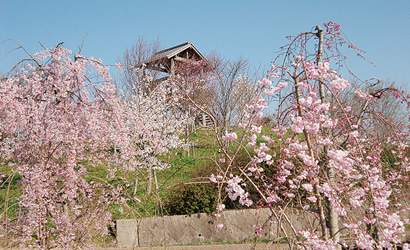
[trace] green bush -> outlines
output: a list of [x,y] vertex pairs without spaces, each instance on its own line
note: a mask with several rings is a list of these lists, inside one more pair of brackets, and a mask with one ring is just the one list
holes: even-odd
[[[218,184],[210,183],[208,184],[198,184],[180,185],[171,189],[167,201],[164,206],[164,209],[171,215],[191,214],[203,212],[204,213],[214,213],[218,202]],[[191,178],[205,178],[206,181],[213,174],[218,175],[218,169],[213,161],[207,164],[199,166],[192,171]],[[231,168],[234,175],[240,176],[244,179],[240,171],[235,167],[244,166],[249,162],[250,158],[244,151],[240,151],[235,160],[233,169]],[[221,200],[225,205],[227,209],[240,209],[247,208],[240,205],[238,200],[234,201],[230,200],[227,196],[224,184],[221,191]],[[250,193],[253,199],[258,200],[256,191]],[[223,170],[227,167],[227,163],[219,165]],[[248,187],[251,187],[252,191],[254,190],[248,182]]]
[[207,213],[209,214],[215,211],[218,199],[218,191],[216,185],[208,184],[191,184],[187,185],[182,184],[171,188],[170,193],[173,195],[168,198],[164,205],[164,209],[171,215],[183,215],[187,214],[190,215],[196,213]]

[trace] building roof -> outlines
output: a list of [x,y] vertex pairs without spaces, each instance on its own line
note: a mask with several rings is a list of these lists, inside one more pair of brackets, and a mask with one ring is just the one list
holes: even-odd
[[158,71],[167,72],[169,73],[173,71],[173,67],[171,61],[185,61],[195,59],[193,60],[199,61],[204,60],[208,64],[206,59],[195,47],[191,42],[187,42],[158,52],[156,52],[153,56],[143,61],[138,65],[136,67],[143,65],[148,68],[153,69]]
[[159,60],[166,59],[171,59],[171,58],[176,56],[182,52],[186,50],[191,49],[195,52],[196,56],[198,56],[200,60],[205,58],[195,47],[191,42],[187,42],[158,52],[157,52],[151,57],[144,61],[145,64],[152,63]]

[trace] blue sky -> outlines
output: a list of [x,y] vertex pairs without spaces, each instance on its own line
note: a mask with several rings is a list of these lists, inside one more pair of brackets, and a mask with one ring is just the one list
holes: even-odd
[[[142,36],[149,42],[159,38],[164,49],[190,40],[204,55],[216,50],[224,59],[233,60],[241,57],[248,60],[252,68],[268,68],[270,63],[279,47],[287,43],[285,36],[311,30],[318,24],[331,21],[339,23],[353,44],[367,52],[367,57],[377,66],[375,67],[349,54],[350,66],[360,78],[365,79],[372,77],[394,81],[405,86],[409,85],[410,59],[410,0],[385,1],[375,0],[313,1],[306,0],[284,1],[246,1],[242,0],[232,1],[213,0],[201,1],[166,1],[160,0],[152,1],[98,0],[44,1],[0,0],[0,41],[10,38],[18,40],[26,49],[32,53],[42,50],[39,41],[48,48],[64,41],[64,46],[76,52],[84,37],[88,34],[82,51],[83,55],[102,59],[105,64],[114,64],[125,49],[131,46]],[[16,44],[10,40],[0,45],[0,72],[7,72],[13,64],[25,56],[22,50],[14,51],[5,56]]]

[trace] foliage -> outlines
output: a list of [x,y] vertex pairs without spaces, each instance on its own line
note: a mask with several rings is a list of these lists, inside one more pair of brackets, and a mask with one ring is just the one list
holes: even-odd
[[[209,162],[202,165],[196,165],[194,169],[190,172],[190,177],[183,185],[182,183],[173,187],[168,190],[168,194],[165,201],[164,208],[167,213],[171,215],[178,215],[198,213],[210,213],[214,212],[218,203],[219,196],[218,187],[209,183],[208,178],[216,172],[220,166],[222,170],[226,167],[223,163],[217,164],[212,161],[207,161]],[[235,159],[235,165],[239,165],[246,164],[250,158],[243,150]],[[222,193],[221,199],[226,206],[227,209],[238,209],[242,207],[237,204],[226,198],[228,197]],[[255,196],[256,192],[249,191]],[[236,171],[235,173],[240,175],[240,172]]]
[[164,208],[168,214],[173,215],[190,215],[196,213],[212,213],[215,209],[218,202],[218,189],[214,185],[208,184],[182,184],[171,188],[170,192],[170,196],[165,203]]

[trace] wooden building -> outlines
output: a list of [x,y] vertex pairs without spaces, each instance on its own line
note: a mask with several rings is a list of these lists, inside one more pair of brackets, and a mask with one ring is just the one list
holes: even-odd
[[[167,76],[157,80],[161,81],[165,80],[175,75],[177,67],[183,67],[184,63],[202,62],[202,71],[209,71],[211,68],[211,66],[207,60],[191,42],[187,42],[158,52],[146,60],[141,63],[141,65],[137,65],[137,67],[141,67],[143,63],[145,68],[165,73],[167,74]],[[203,113],[197,117],[195,122],[197,126],[213,126],[213,123],[209,116]]]
[[[177,62],[189,62],[193,60],[196,61],[202,61],[208,64],[206,59],[195,47],[191,42],[187,42],[158,52],[157,52],[151,57],[144,61],[145,67],[154,70],[167,73],[171,76],[175,74],[175,70]],[[204,68],[209,68],[208,66]]]

